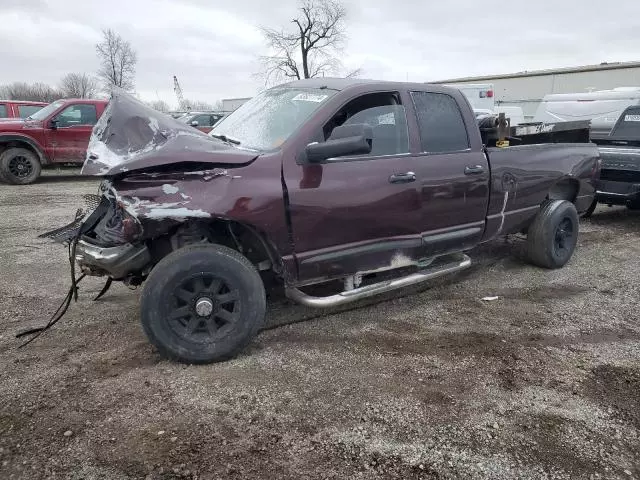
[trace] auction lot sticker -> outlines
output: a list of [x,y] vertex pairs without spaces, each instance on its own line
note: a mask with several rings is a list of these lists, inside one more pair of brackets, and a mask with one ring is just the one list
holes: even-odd
[[301,93],[292,98],[293,101],[304,101],[320,103],[328,97],[328,95],[314,94],[305,93]]

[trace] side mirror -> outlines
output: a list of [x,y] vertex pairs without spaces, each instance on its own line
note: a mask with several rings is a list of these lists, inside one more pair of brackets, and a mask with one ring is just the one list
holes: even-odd
[[326,160],[330,158],[352,155],[367,154],[371,152],[373,135],[371,126],[364,124],[352,124],[354,125],[341,126],[334,128],[331,135],[327,141],[320,143],[314,143],[307,145],[305,150],[308,161],[312,163],[318,163]]
[[59,125],[59,120],[55,118],[50,121],[50,128],[53,129],[57,129]]
[[198,121],[194,120],[190,122],[190,125],[194,127],[197,127],[199,125]]

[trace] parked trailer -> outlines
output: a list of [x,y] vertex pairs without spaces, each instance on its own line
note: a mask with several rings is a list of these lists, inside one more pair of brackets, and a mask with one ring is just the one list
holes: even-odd
[[591,120],[591,130],[594,135],[607,135],[611,130],[624,110],[631,106],[640,105],[640,87],[621,87],[610,90],[603,90],[583,93],[555,94],[546,95],[540,104],[532,121],[545,123],[580,120]]

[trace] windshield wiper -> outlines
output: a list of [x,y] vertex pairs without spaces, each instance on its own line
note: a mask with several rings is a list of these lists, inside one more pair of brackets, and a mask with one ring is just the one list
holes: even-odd
[[237,145],[241,145],[241,141],[233,137],[225,135],[226,134],[211,134],[212,137],[219,139],[225,142]]

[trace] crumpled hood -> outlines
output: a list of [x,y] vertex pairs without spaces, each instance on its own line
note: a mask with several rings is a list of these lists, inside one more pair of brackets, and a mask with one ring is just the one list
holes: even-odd
[[87,156],[81,171],[83,175],[111,176],[131,171],[173,164],[192,164],[196,169],[199,165],[208,164],[221,167],[245,166],[259,156],[258,152],[233,146],[203,133],[147,106],[124,92],[114,92],[105,110],[93,130],[87,152]]

